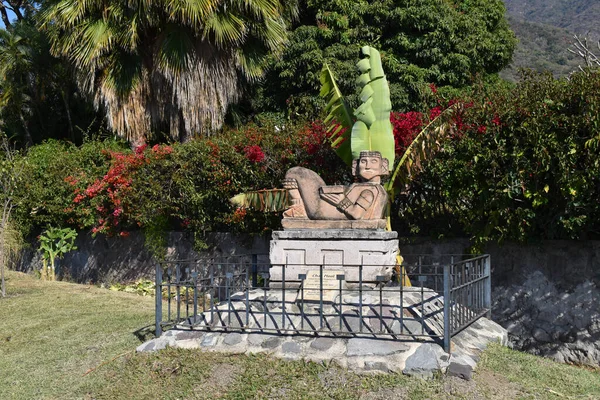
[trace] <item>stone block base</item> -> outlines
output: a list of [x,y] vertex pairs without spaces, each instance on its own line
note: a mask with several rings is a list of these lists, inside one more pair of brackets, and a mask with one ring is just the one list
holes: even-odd
[[359,282],[360,266],[362,266],[362,283],[374,283],[378,281],[377,276],[384,276],[386,280],[391,279],[398,249],[397,232],[367,230],[325,229],[313,229],[311,230],[290,230],[273,232],[270,248],[270,281],[273,287],[280,286],[285,272],[286,286],[294,287],[299,285],[301,281],[298,275],[305,274],[311,270],[319,269],[322,264],[325,269],[344,269],[346,283],[356,284]]

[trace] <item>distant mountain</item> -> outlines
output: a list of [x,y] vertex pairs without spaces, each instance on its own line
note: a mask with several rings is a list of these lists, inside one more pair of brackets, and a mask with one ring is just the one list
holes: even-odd
[[523,68],[529,68],[540,72],[549,71],[556,77],[565,76],[577,69],[578,65],[582,64],[582,59],[574,55],[567,50],[571,46],[573,39],[573,34],[566,30],[548,25],[528,22],[509,16],[508,20],[519,41],[517,48],[513,56],[513,61],[509,67],[502,71],[500,75],[507,80],[514,81],[518,80],[518,69]]
[[600,1],[596,0],[504,0],[509,15],[526,21],[546,24],[565,29],[579,35],[584,35],[589,33],[589,37],[596,40],[600,39],[600,26],[598,22],[600,19]]
[[564,76],[577,69],[583,60],[567,51],[574,41],[573,35],[577,34],[582,38],[587,35],[590,48],[598,54],[597,42],[600,37],[600,0],[504,0],[507,10],[509,23],[519,40],[519,44],[513,57],[513,62],[508,68],[501,72],[501,76],[509,80],[517,80],[518,68],[529,68],[539,71],[551,71],[556,77]]

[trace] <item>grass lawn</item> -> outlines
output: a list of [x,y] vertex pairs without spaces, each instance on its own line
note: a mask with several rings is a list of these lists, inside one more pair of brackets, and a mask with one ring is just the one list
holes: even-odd
[[301,362],[286,362],[265,356],[231,356],[187,350],[168,349],[154,354],[135,354],[134,349],[148,333],[147,328],[153,321],[153,298],[62,282],[44,282],[25,274],[8,272],[8,297],[0,300],[0,399],[116,399],[211,399],[215,398],[238,399],[250,398],[291,399],[311,398],[364,399],[600,399],[600,372],[561,364],[493,345],[483,355],[474,381],[466,382],[458,379],[441,377],[427,382],[395,374],[360,376],[337,367]]

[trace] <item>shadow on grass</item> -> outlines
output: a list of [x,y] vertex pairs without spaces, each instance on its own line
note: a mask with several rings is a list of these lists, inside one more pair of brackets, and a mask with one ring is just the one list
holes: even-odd
[[142,327],[132,333],[135,335],[138,340],[142,343],[152,339],[156,337],[155,333],[156,333],[154,324],[153,324]]

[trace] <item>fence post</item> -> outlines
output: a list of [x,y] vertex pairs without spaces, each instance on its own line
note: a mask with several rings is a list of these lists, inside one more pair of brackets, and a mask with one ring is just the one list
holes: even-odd
[[258,286],[258,258],[257,254],[252,254],[252,287],[255,288]]
[[162,334],[162,329],[161,325],[162,319],[162,265],[158,262],[156,262],[155,279],[155,336],[158,337]]
[[446,353],[450,354],[451,350],[451,328],[450,324],[451,302],[451,282],[450,280],[451,276],[450,271],[451,265],[445,264],[444,267],[444,276],[443,280],[444,294],[444,335],[443,339],[444,343],[444,349]]
[[485,305],[488,310],[486,317],[491,320],[491,310],[492,306],[491,295],[491,260],[490,255],[486,255],[484,259],[484,276],[486,276],[484,287],[484,297]]

